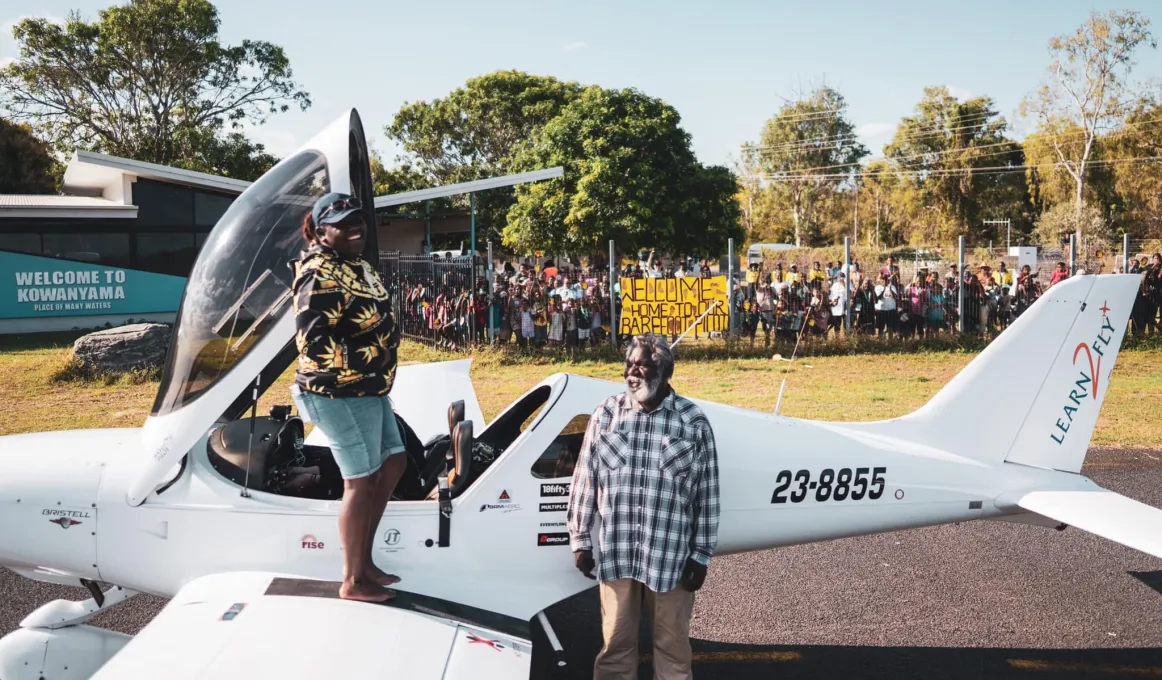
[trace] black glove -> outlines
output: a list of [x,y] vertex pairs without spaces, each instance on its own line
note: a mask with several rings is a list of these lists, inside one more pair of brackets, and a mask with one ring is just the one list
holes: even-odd
[[694,592],[701,588],[705,579],[707,572],[707,567],[699,563],[692,558],[688,558],[681,574],[680,582],[683,587],[690,592]]
[[596,580],[596,576],[592,573],[596,565],[591,550],[581,550],[575,552],[575,565],[582,574],[591,579]]

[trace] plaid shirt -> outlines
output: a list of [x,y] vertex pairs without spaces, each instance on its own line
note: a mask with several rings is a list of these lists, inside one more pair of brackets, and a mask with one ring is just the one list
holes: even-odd
[[648,412],[634,406],[626,392],[607,398],[591,417],[575,467],[567,516],[572,551],[593,550],[590,532],[595,516],[601,517],[596,577],[603,582],[627,578],[643,583],[656,593],[674,590],[688,557],[707,566],[716,547],[720,505],[717,457],[711,424],[697,405],[672,391],[655,410]]

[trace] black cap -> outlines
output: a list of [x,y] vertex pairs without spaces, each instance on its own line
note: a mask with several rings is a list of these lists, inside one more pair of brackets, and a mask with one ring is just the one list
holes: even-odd
[[[339,223],[349,215],[362,209],[359,200],[348,194],[333,192],[318,199],[314,205],[312,212],[313,221],[316,226]],[[335,210],[322,217],[324,211],[340,202],[346,202],[346,206]]]

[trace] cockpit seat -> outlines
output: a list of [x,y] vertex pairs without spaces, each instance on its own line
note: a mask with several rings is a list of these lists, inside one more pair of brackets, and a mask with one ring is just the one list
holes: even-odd
[[440,434],[432,437],[424,446],[425,452],[424,459],[419,472],[424,497],[428,495],[436,487],[439,476],[445,466],[445,460],[452,442],[452,437],[458,424],[464,420],[465,414],[465,403],[462,399],[450,403],[448,410],[448,434]]
[[[294,417],[283,420],[263,416],[257,418],[232,421],[213,431],[209,438],[208,455],[211,465],[226,478],[240,486],[255,490],[263,490],[267,482],[267,471],[275,464],[280,452],[294,452],[296,438],[302,444],[304,429],[302,420]],[[251,426],[253,422],[253,441],[251,437]]]
[[[445,454],[445,464],[448,469],[448,484],[451,497],[456,497],[467,485],[474,478],[472,466],[473,458],[473,421],[461,421],[454,426],[450,440],[450,454]],[[427,500],[438,500],[439,490],[438,485],[429,492]],[[437,483],[439,477],[437,472]]]

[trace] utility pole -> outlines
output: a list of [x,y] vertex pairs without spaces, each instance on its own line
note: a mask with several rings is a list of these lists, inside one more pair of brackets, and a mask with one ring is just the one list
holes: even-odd
[[859,236],[858,232],[859,208],[859,176],[858,172],[855,176],[855,192],[854,190],[855,199],[853,229],[853,244],[858,246]]
[[995,219],[985,220],[981,223],[985,225],[1006,225],[1006,248],[1011,248],[1011,218],[1006,218],[1004,219]]

